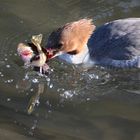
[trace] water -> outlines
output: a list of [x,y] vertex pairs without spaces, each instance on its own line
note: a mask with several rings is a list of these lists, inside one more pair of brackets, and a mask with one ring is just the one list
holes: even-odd
[[83,71],[79,68],[61,63],[56,59],[49,63],[52,70],[49,75],[45,77],[39,76],[36,73],[29,69],[24,69],[22,61],[16,54],[16,47],[19,42],[24,42],[29,41],[32,35],[41,33],[44,35],[43,42],[44,42],[52,30],[68,22],[76,20],[85,17],[89,17],[94,19],[94,23],[98,26],[108,21],[123,18],[140,16],[140,4],[139,0],[97,0],[89,0],[85,1],[79,0],[61,0],[57,1],[53,0],[32,0],[28,1],[8,0],[1,0],[0,5],[0,79],[0,139],[31,140],[113,140],[140,140],[140,71],[138,70],[108,70],[101,68],[95,68],[87,72]]

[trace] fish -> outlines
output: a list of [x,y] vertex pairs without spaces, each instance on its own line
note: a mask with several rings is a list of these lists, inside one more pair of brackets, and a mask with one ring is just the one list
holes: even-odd
[[19,56],[20,56],[24,63],[24,66],[27,67],[39,68],[39,72],[42,74],[47,72],[49,69],[49,67],[47,63],[49,57],[51,57],[47,50],[41,46],[41,44],[43,36],[44,35],[41,34],[37,35],[33,35],[31,39],[31,42],[24,44],[26,43],[19,43],[17,47],[17,52]]

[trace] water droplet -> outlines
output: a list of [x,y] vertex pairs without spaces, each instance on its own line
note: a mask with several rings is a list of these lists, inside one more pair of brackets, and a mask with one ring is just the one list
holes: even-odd
[[65,90],[64,88],[59,88],[58,87],[57,92],[61,92]]
[[29,79],[29,77],[27,73],[25,76],[25,79]]
[[73,94],[71,90],[67,90],[69,91],[64,91],[64,93],[60,95],[63,97],[66,98],[66,99],[74,97],[73,96]]
[[36,78],[31,81],[34,83],[38,83],[39,82],[38,79],[36,79]]
[[29,90],[32,92],[35,90],[33,88]]
[[10,79],[6,81],[8,82],[6,83],[11,83],[15,80],[12,79]]
[[12,100],[9,98],[7,98],[7,102],[10,102]]
[[51,113],[53,111],[49,110],[48,109],[48,113]]
[[88,101],[91,99],[89,98],[85,99]]
[[57,92],[60,92],[61,89],[60,90],[58,87]]
[[8,68],[12,67],[10,65],[6,65],[7,69]]
[[90,79],[97,79],[98,81],[99,77],[99,76],[95,74],[90,74],[88,75]]
[[53,84],[49,84],[51,85],[48,87],[53,88]]
[[46,78],[46,81],[50,82],[50,78]]

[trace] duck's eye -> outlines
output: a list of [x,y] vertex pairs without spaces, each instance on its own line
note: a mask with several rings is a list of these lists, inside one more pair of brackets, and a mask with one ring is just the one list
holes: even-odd
[[58,44],[58,49],[62,49],[60,48],[64,45],[61,43]]

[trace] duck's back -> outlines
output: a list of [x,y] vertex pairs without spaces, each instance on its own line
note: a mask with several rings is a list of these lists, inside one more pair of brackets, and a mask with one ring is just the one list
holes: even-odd
[[92,35],[88,42],[88,45],[90,53],[91,58],[98,63],[102,65],[108,65],[118,67],[134,67],[134,66],[138,67],[140,62],[140,18],[130,18],[128,19],[124,19],[118,20],[111,22],[105,24],[96,29],[94,33]]

